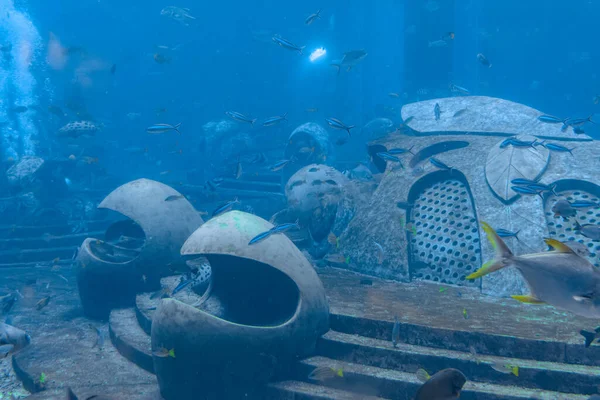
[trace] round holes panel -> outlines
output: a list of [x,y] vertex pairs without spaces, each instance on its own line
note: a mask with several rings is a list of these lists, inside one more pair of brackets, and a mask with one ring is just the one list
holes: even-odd
[[600,267],[600,260],[598,256],[600,253],[600,241],[592,240],[574,231],[576,218],[581,225],[590,224],[600,224],[600,208],[589,208],[577,209],[577,216],[568,218],[566,221],[561,217],[555,217],[552,208],[557,201],[561,199],[565,199],[571,203],[579,200],[600,203],[600,199],[592,194],[581,190],[561,191],[558,197],[553,195],[548,198],[545,204],[545,214],[550,237],[558,240],[562,242],[575,241],[584,245],[586,250],[573,248],[579,254],[585,256],[595,267]]
[[481,266],[481,257],[479,229],[474,208],[467,187],[459,180],[446,180],[427,186],[415,201],[411,213],[411,222],[413,226],[408,229],[410,237],[409,245],[411,278],[416,279],[478,287],[480,282],[465,281],[465,277]]

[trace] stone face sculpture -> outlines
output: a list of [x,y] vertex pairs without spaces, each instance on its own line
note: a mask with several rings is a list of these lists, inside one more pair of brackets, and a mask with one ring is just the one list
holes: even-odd
[[141,290],[151,290],[158,287],[160,278],[170,274],[170,268],[176,267],[178,262],[182,262],[179,253],[181,246],[193,231],[204,222],[192,205],[176,191],[170,187],[159,182],[145,179],[140,179],[121,186],[109,194],[97,207],[114,211],[130,219],[116,222],[108,228],[104,240],[89,238],[84,241],[77,256],[77,277],[80,296],[86,315],[97,318],[107,317],[110,310],[115,307],[128,305],[134,302],[136,293]]
[[[254,237],[274,226],[257,216],[238,211],[231,211],[210,220],[193,233],[180,250],[183,257],[206,256],[212,267],[212,292],[200,309],[173,299],[164,299],[154,314],[151,331],[154,366],[162,395],[166,400],[179,399],[212,399],[253,397],[272,376],[285,371],[295,359],[308,356],[313,353],[317,339],[329,329],[329,311],[324,289],[314,269],[297,247],[283,234],[276,234],[252,245],[247,244]],[[160,349],[173,349],[176,357],[158,357],[155,352]]]
[[[538,180],[542,175],[546,168],[550,160],[550,154],[549,150],[542,146],[520,147],[509,145],[502,147],[503,140],[491,149],[487,159],[485,167],[486,179],[490,188],[498,197],[506,202],[509,202],[519,195],[511,187],[516,185],[511,183],[512,180],[522,178],[534,181]],[[536,138],[532,136],[522,135],[515,138],[524,142],[533,142]]]

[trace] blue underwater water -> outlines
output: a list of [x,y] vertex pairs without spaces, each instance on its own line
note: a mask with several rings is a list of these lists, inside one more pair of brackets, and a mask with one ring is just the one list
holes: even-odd
[[600,292],[600,127],[600,48],[598,44],[599,1],[435,0],[220,1],[0,0],[0,398],[64,399],[68,387],[81,399],[104,393],[111,399],[409,399],[422,400],[475,399],[586,399],[600,391]]

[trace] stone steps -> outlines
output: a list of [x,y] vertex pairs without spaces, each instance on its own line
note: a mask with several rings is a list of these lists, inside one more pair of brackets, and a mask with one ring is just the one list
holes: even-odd
[[[348,291],[344,297],[331,296],[331,331],[318,341],[317,356],[299,363],[293,381],[274,384],[270,391],[279,395],[287,389],[294,388],[298,391],[288,395],[296,395],[304,399],[317,383],[308,381],[308,374],[317,366],[342,367],[346,377],[338,382],[334,380],[322,383],[342,392],[334,394],[315,395],[319,398],[353,398],[358,392],[362,396],[375,396],[398,399],[399,393],[408,393],[406,400],[410,398],[421,384],[414,375],[418,368],[423,368],[432,374],[444,368],[456,368],[464,372],[470,382],[461,398],[484,400],[509,399],[585,399],[598,391],[600,367],[596,366],[559,362],[555,360],[566,360],[566,343],[549,340],[543,336],[538,341],[525,337],[509,337],[491,332],[470,332],[427,326],[406,322],[401,324],[400,342],[395,349],[390,340],[393,324],[389,321],[372,317],[367,312],[342,314],[339,305],[350,306],[352,301],[362,303],[366,297],[354,297]],[[149,334],[151,327],[152,309],[158,302],[149,298],[151,294],[141,294],[137,296],[135,314],[138,324]],[[519,366],[519,377],[498,372],[490,367],[494,363]],[[541,351],[549,351],[546,357],[555,361],[541,361],[508,356],[504,354],[536,354]],[[468,350],[469,344],[486,354],[472,355]],[[167,278],[164,282],[170,287],[177,279]],[[407,285],[392,283],[398,291]],[[452,349],[467,344],[467,351]],[[329,283],[329,277],[323,276],[326,288]],[[302,386],[296,381],[303,381],[311,386]],[[570,344],[575,349],[584,347],[578,344]]]
[[[377,396],[389,399],[400,400],[412,400],[421,383],[414,374],[387,369],[345,362],[322,357],[313,357],[299,363],[297,379],[307,381],[309,373],[317,367],[329,367],[337,369],[341,368],[344,374],[343,378],[335,378],[320,383],[326,386],[371,396]],[[566,394],[543,390],[536,390],[523,388],[516,386],[499,385],[490,383],[474,382],[469,380],[465,385],[459,398],[469,400],[528,400],[534,398],[540,400],[587,400],[587,395]]]
[[33,249],[22,250],[18,249],[0,251],[0,264],[11,264],[36,263],[46,263],[51,264],[53,259],[59,258],[62,260],[71,259],[76,249],[79,245],[70,245],[72,246],[55,247],[51,248]]
[[[421,384],[413,373],[417,368],[424,367],[432,373],[443,368],[458,367],[470,378],[460,398],[478,400],[528,400],[533,398],[543,400],[585,400],[594,391],[593,379],[599,377],[597,369],[584,366],[548,365],[520,360],[500,359],[496,357],[482,357],[479,368],[474,360],[470,362],[468,354],[452,354],[458,352],[441,352],[436,349],[419,349],[415,346],[401,344],[396,350],[386,342],[330,331],[318,344],[317,351],[319,355],[299,362],[292,380],[270,384],[268,389],[269,399],[400,399],[410,400]],[[135,364],[146,357],[151,359],[149,338],[140,327],[132,329],[135,309],[112,311],[110,319],[111,337],[119,352]],[[516,361],[521,369],[519,377],[510,378],[489,368],[486,364],[495,360]],[[321,382],[310,381],[307,376],[317,367],[341,368],[344,372],[344,377]],[[572,387],[587,390],[589,394],[576,394],[536,389],[536,384],[549,383],[558,379],[557,386],[567,388],[569,378]],[[322,355],[330,354],[331,358]],[[524,386],[527,380],[529,387]]]
[[384,400],[378,397],[362,395],[324,386],[312,384],[300,381],[284,381],[275,383],[269,385],[267,392],[269,400]]
[[12,249],[26,250],[39,249],[44,249],[61,247],[78,246],[88,237],[97,238],[103,238],[105,231],[97,231],[93,232],[87,232],[74,234],[60,235],[52,235],[44,237],[13,238],[9,239],[0,239],[0,252]]
[[[446,368],[455,368],[461,370],[473,382],[492,382],[496,384],[534,389],[541,386],[550,391],[570,393],[576,388],[577,392],[590,395],[597,392],[600,374],[600,367],[556,363],[492,356],[472,355],[468,353],[417,346],[400,342],[395,349],[391,342],[331,331],[319,341],[317,348],[318,355],[341,361],[385,368],[413,374],[420,367],[431,373]],[[490,367],[494,363],[501,365],[519,366],[519,376],[500,373]]]

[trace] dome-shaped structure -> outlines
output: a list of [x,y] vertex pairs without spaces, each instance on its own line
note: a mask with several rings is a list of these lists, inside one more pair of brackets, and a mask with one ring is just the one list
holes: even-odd
[[291,364],[292,360],[310,355],[314,350],[317,339],[329,329],[329,309],[323,286],[312,266],[296,246],[283,234],[275,234],[253,245],[248,244],[253,237],[273,227],[270,223],[254,215],[238,211],[231,211],[210,220],[193,233],[180,250],[183,257],[206,256],[212,267],[212,291],[202,310],[172,299],[163,299],[152,321],[152,346],[154,350],[161,348],[174,349],[177,357],[154,357],[154,368],[157,375],[162,395],[165,399],[230,398],[249,392],[265,383],[275,374]]
[[160,278],[169,274],[169,270],[180,261],[179,249],[192,232],[204,222],[194,208],[179,192],[162,183],[146,179],[140,179],[121,186],[109,194],[97,207],[112,210],[130,219],[117,221],[107,229],[104,240],[89,238],[85,240],[80,249],[77,259],[77,277],[80,297],[87,315],[102,318],[107,316],[110,309],[132,303],[137,292],[158,287]]

